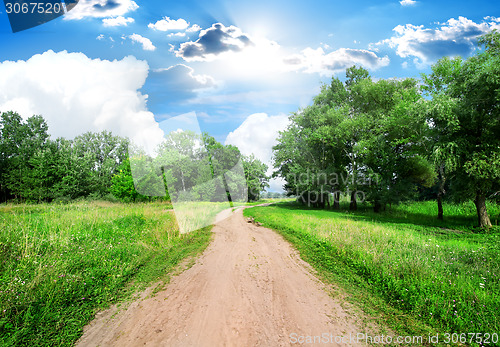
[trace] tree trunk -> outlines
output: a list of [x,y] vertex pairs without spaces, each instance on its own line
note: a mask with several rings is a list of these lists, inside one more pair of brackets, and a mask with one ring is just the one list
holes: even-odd
[[377,213],[381,212],[383,210],[383,206],[380,200],[375,200],[374,205],[374,212]]
[[180,174],[181,172],[181,178],[183,190],[185,193],[186,189],[185,184],[184,177],[182,169],[181,168]]
[[442,195],[440,191],[437,196],[438,212],[438,216],[436,217],[440,220],[443,220],[443,212],[442,199]]
[[336,191],[333,196],[334,197],[333,204],[333,209],[337,210],[340,209],[340,192],[338,191]]
[[492,226],[491,221],[490,221],[486,207],[486,194],[483,193],[479,191],[476,193],[476,197],[474,202],[477,210],[478,220],[478,226],[482,228],[488,228]]
[[445,185],[445,181],[446,179],[444,175],[444,168],[442,164],[439,169],[439,176],[440,176],[438,192],[437,197],[438,210],[438,214],[437,218],[440,220],[443,220],[443,212],[442,199],[445,193],[444,187]]
[[231,207],[233,207],[231,194],[230,193],[228,184],[225,177],[223,176],[222,178],[226,195],[227,199],[229,202]]
[[356,211],[357,209],[356,193],[355,189],[351,194],[351,196],[349,210]]
[[321,190],[321,206],[323,209],[327,207],[327,205],[329,209],[330,207],[330,203],[328,194],[323,192],[323,190]]

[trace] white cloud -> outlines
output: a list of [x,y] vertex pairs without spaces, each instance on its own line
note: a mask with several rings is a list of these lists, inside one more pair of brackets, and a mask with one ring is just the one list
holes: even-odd
[[289,70],[300,70],[309,73],[319,73],[328,76],[334,73],[342,71],[354,65],[361,65],[369,69],[375,70],[388,65],[390,60],[387,56],[380,57],[372,51],[360,49],[356,49],[342,48],[326,54],[322,47],[316,49],[308,48],[304,49],[300,54],[291,55],[284,59],[285,64],[287,64]]
[[80,0],[75,7],[64,16],[64,19],[69,20],[80,20],[87,17],[94,18],[102,18],[122,16],[129,12],[134,11],[140,7],[132,0]]
[[196,74],[193,68],[183,64],[177,64],[164,69],[153,70],[150,75],[151,83],[154,83],[157,79],[161,81],[159,84],[165,92],[172,94],[176,92],[188,91],[192,92],[196,90],[210,88],[216,85],[213,77],[203,74]]
[[104,18],[102,22],[105,27],[106,27],[127,26],[129,23],[133,23],[135,21],[133,18],[129,17],[126,18],[122,16],[117,16],[119,17],[108,18]]
[[54,137],[72,138],[87,131],[98,131],[107,130],[121,136],[126,136],[152,149],[162,140],[163,134],[152,114],[146,108],[147,96],[139,92],[145,82],[149,68],[147,62],[138,60],[131,56],[112,61],[88,58],[84,53],[54,52],[50,50],[42,54],[35,55],[26,61],[5,61],[0,63],[0,111],[17,111],[25,118],[37,114],[43,115],[49,126],[49,133]]
[[[248,116],[242,124],[235,130],[229,133],[225,141],[225,145],[230,144],[237,146],[240,150],[242,154],[247,155],[254,154],[257,158],[269,166],[268,172],[269,176],[273,171],[272,158],[272,147],[277,144],[276,138],[278,137],[278,133],[286,128],[289,123],[288,116],[283,114],[275,116],[269,116],[264,113],[257,113]],[[270,190],[275,191],[283,191],[282,187],[284,183],[281,179],[273,179],[270,183]]]
[[196,32],[200,31],[202,29],[199,25],[195,24],[193,25],[185,31],[189,33]]
[[164,18],[156,22],[155,24],[151,23],[147,26],[150,28],[160,31],[167,31],[184,30],[188,28],[189,27],[189,23],[185,20],[181,18],[180,18],[176,20],[170,19],[169,17],[165,16]]
[[175,33],[171,33],[166,36],[170,37],[185,37],[186,35],[187,34],[182,32],[179,32]]
[[154,51],[156,48],[153,44],[149,39],[142,36],[134,33],[128,37],[133,41],[142,44],[143,49],[149,51]]
[[377,43],[373,46],[387,45],[391,48],[395,48],[398,55],[403,58],[417,58],[417,65],[424,66],[431,63],[444,56],[466,56],[472,53],[475,49],[475,42],[477,37],[494,29],[500,29],[499,18],[490,17],[486,17],[483,22],[477,23],[464,17],[460,17],[457,19],[452,18],[444,23],[438,23],[436,28],[427,28],[423,25],[416,26],[411,24],[399,25],[393,29],[395,36]]
[[112,42],[116,42],[115,41],[113,38],[113,37],[110,36],[106,37],[102,34],[100,34],[100,35],[96,37],[96,41],[97,40],[101,41],[107,39]]
[[200,31],[198,40],[194,42],[193,41],[182,43],[178,51],[176,51],[176,55],[187,61],[210,61],[223,54],[228,53],[240,52],[244,49],[253,45],[253,43],[247,34],[244,34],[238,27],[232,26],[227,27],[220,23],[215,23],[210,28]]
[[166,71],[170,71],[178,69],[180,69],[184,70],[191,79],[197,82],[198,86],[199,87],[193,87],[193,89],[204,88],[211,87],[215,85],[215,80],[211,76],[203,74],[196,74],[194,73],[194,69],[190,67],[183,64],[177,64],[179,65],[172,66],[166,69]]
[[415,0],[401,0],[400,3],[403,6],[411,6],[416,5],[417,1]]

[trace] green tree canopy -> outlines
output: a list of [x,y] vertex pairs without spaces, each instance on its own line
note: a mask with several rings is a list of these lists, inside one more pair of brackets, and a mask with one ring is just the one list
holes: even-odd
[[482,52],[465,60],[458,58],[441,58],[432,68],[432,73],[424,76],[424,89],[432,98],[428,115],[429,121],[433,126],[436,140],[435,149],[441,156],[441,161],[454,175],[452,186],[455,193],[465,199],[473,199],[477,210],[479,227],[492,226],[486,208],[486,198],[500,188],[500,45],[500,33],[494,31],[481,37],[478,41],[486,47]]

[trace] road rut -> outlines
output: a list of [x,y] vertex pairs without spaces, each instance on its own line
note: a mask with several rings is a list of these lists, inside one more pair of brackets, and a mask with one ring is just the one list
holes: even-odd
[[[303,338],[328,335],[328,341],[335,345],[335,336],[356,335],[360,330],[360,321],[346,305],[328,295],[325,285],[315,277],[309,265],[300,259],[297,252],[279,235],[272,230],[249,223],[242,215],[242,210],[236,210],[230,217],[218,222],[213,229],[215,239],[196,261],[194,265],[171,280],[164,290],[151,297],[138,300],[117,313],[111,310],[99,315],[85,330],[77,346],[258,346],[289,346]],[[351,345],[347,339],[341,346]]]

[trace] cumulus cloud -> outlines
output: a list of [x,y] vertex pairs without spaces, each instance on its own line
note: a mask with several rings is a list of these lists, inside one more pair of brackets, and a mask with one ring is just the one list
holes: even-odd
[[412,6],[416,4],[418,2],[415,0],[401,0],[400,3],[403,6]]
[[140,35],[135,33],[129,36],[129,37],[132,41],[137,42],[141,44],[143,49],[147,51],[152,51],[156,50],[156,48],[151,41],[151,40]]
[[189,23],[185,20],[181,18],[175,20],[165,16],[164,18],[160,20],[155,23],[150,23],[147,27],[160,31],[168,31],[181,30],[185,30],[189,27]]
[[212,87],[216,84],[214,80],[210,75],[196,74],[193,68],[183,64],[176,64],[178,65],[171,66],[165,69],[154,70],[151,75],[152,78],[161,78],[165,86],[170,85],[173,89],[194,90]]
[[190,33],[195,32],[197,32],[201,30],[202,29],[199,25],[195,24],[193,25],[186,30],[186,32]]
[[220,23],[215,23],[210,28],[200,31],[198,40],[182,43],[180,47],[176,52],[177,56],[182,58],[187,61],[205,61],[212,60],[223,53],[230,52],[238,52],[242,50],[246,47],[252,45],[252,40],[238,28],[234,26],[227,27]]
[[[254,154],[256,158],[267,164],[269,168],[267,174],[269,175],[273,172],[272,157],[272,147],[277,144],[276,139],[281,131],[285,130],[289,122],[288,116],[283,114],[275,116],[269,116],[265,113],[258,113],[248,116],[245,120],[237,129],[229,133],[225,141],[225,145],[230,144],[237,146],[240,150],[242,154],[247,155]],[[280,179],[272,179],[270,183],[270,191],[283,191],[282,187],[285,182]]]
[[147,97],[139,92],[145,82],[149,68],[147,63],[130,56],[118,61],[91,59],[82,53],[54,52],[50,50],[42,54],[38,54],[25,61],[20,60],[16,62],[8,61],[0,62],[0,111],[17,111],[25,118],[39,113],[47,120],[50,134],[54,137],[72,138],[87,131],[98,131],[107,130],[121,136],[126,136],[151,149],[161,142],[163,133],[155,121],[154,116],[146,107]]
[[391,48],[396,49],[396,53],[403,58],[413,57],[417,59],[416,62],[422,64],[429,64],[444,56],[466,56],[470,54],[474,51],[477,37],[494,29],[500,29],[500,25],[499,18],[489,17],[485,18],[483,22],[477,23],[464,17],[460,17],[457,19],[452,18],[444,23],[438,23],[436,28],[428,28],[423,25],[418,26],[410,24],[403,25],[399,25],[393,29],[395,36],[377,43],[374,46],[387,45]]
[[299,54],[292,55],[284,59],[284,63],[288,66],[290,70],[301,70],[307,73],[319,73],[323,75],[330,75],[344,70],[354,65],[361,65],[369,69],[374,70],[388,65],[390,61],[388,57],[380,57],[374,52],[370,50],[342,48],[326,54],[322,47],[316,49],[306,48]]
[[64,19],[69,20],[80,20],[84,18],[105,18],[122,16],[129,12],[134,11],[140,7],[132,0],[80,0],[74,8],[64,16]]
[[126,18],[122,16],[117,16],[119,17],[108,18],[104,18],[102,21],[104,26],[107,27],[126,26],[130,23],[133,23],[135,20],[133,18],[129,17]]

